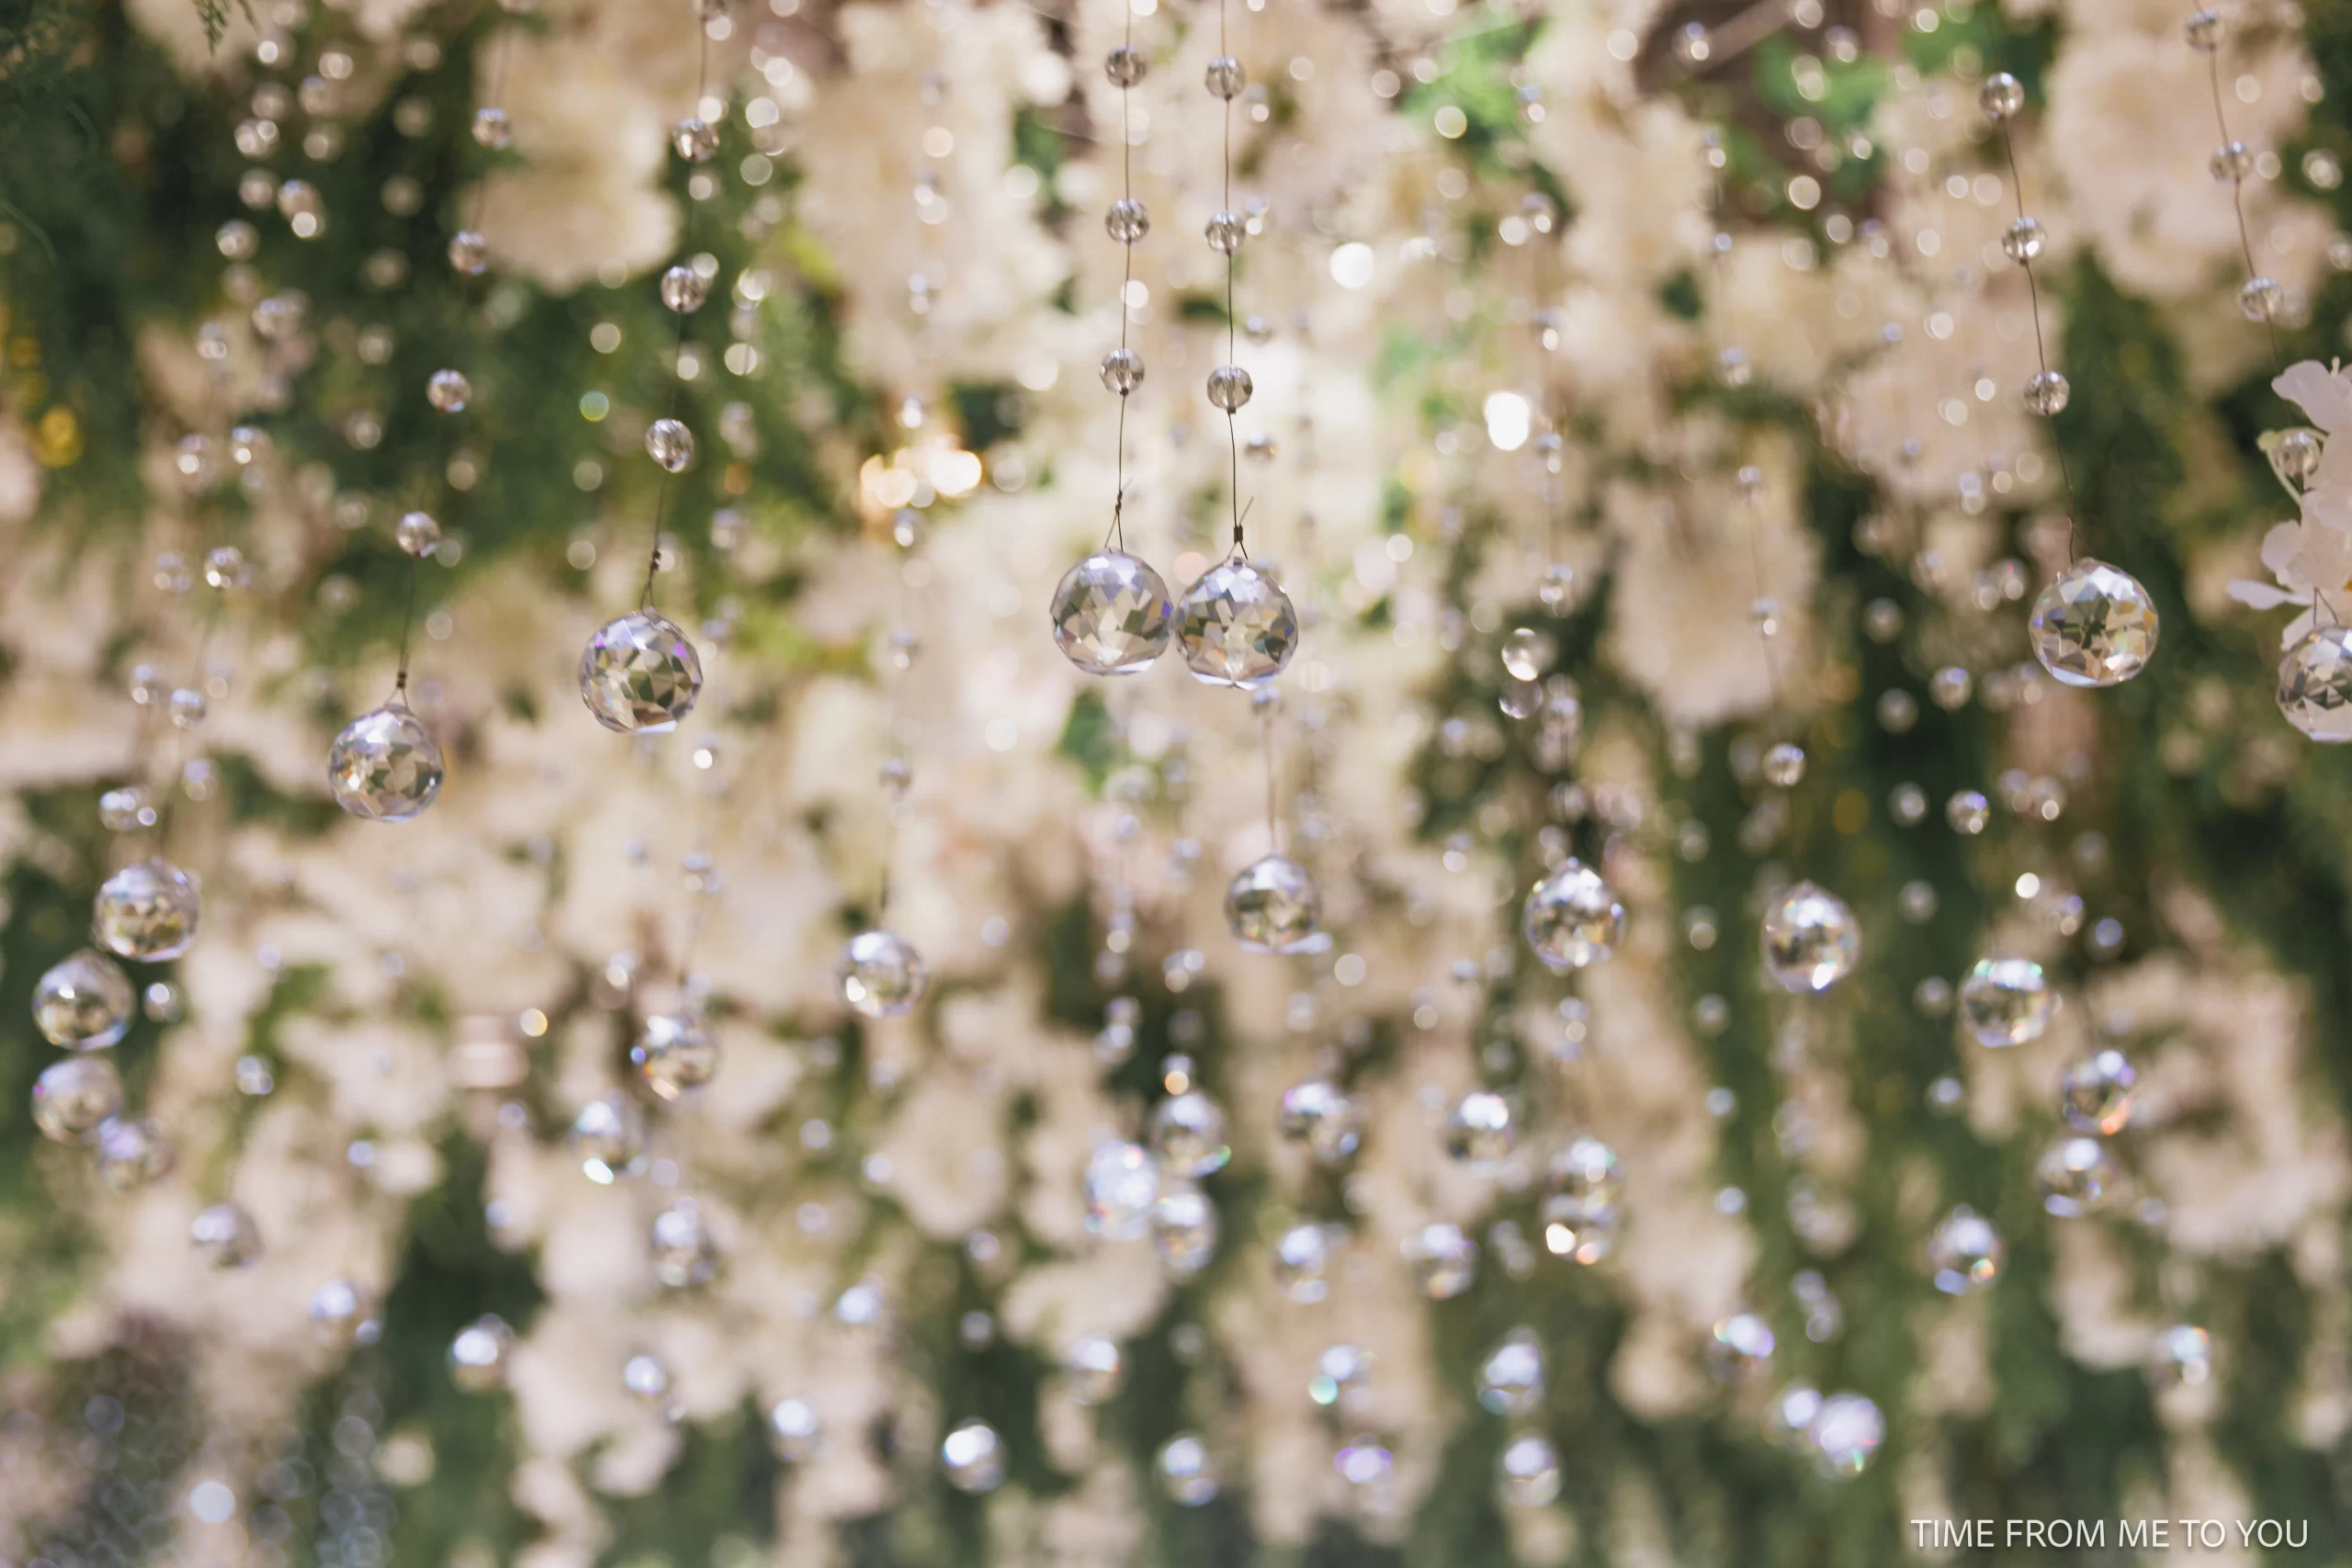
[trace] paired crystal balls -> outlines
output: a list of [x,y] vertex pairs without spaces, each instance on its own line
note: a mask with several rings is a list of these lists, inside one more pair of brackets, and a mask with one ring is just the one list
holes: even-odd
[[670,732],[693,711],[704,678],[698,655],[680,626],[656,612],[639,609],[613,620],[597,632],[584,649],[580,669],[580,691],[588,710],[607,728],[620,733],[660,734]]
[[329,786],[337,805],[354,817],[379,821],[407,821],[424,813],[436,798],[445,773],[441,749],[428,728],[403,702],[397,701],[356,717],[337,735],[330,749],[327,768]]
[[1206,684],[1253,689],[1271,681],[1287,665],[1298,644],[1298,616],[1288,596],[1271,574],[1236,556],[1213,566],[1172,604],[1164,581],[1148,563],[1122,550],[1107,549],[1085,558],[1064,575],[1049,604],[1055,644],[1081,671],[1101,676],[1130,675],[1150,666],[1174,639],[1191,672]]

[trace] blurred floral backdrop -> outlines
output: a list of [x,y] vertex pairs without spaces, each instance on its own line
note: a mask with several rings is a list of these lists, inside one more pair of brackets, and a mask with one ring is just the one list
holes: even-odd
[[[2352,1561],[2351,1039],[2352,708],[2349,423],[2351,6],[2244,0],[2217,14],[2147,0],[0,0],[0,1563],[51,1568],[751,1568],[754,1564],[1873,1564],[1993,1556],[1922,1544],[1917,1518],[2228,1522],[2210,1562]],[[1188,679],[1182,654],[1106,681],[1057,650],[1057,581],[1114,528],[1180,593],[1240,544],[1295,615],[1254,696]],[[2085,691],[2029,638],[2036,599],[2079,558],[2120,566],[2141,601],[2097,605],[2138,678]],[[606,687],[623,724],[581,711],[582,645],[637,604],[678,634]],[[1316,896],[1271,943],[1227,884],[1277,852]],[[398,729],[352,755],[337,731],[389,702]],[[1224,365],[1250,372],[1228,430],[1204,388]]]

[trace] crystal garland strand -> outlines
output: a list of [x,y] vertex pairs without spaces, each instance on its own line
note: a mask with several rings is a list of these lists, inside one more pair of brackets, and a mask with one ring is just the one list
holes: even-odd
[[[711,282],[690,263],[676,263],[665,269],[658,284],[662,302],[677,317],[667,411],[646,428],[644,449],[661,470],[643,586],[637,607],[607,623],[592,637],[582,656],[578,681],[584,705],[602,726],[617,733],[649,736],[669,734],[692,712],[700,694],[704,676],[699,655],[682,627],[654,607],[654,588],[663,556],[663,532],[673,481],[695,458],[695,437],[678,415],[684,389],[678,360],[685,348],[689,317],[707,301]],[[707,164],[718,153],[718,129],[702,117],[708,83],[709,36],[701,3],[695,6],[698,73],[691,112],[677,123],[672,134],[673,151],[688,165]]]
[[1101,366],[1102,384],[1119,398],[1115,458],[1115,485],[1111,524],[1102,547],[1067,571],[1048,604],[1056,645],[1075,666],[1091,675],[1112,676],[1137,673],[1155,662],[1169,644],[1173,610],[1165,581],[1152,567],[1125,549],[1124,517],[1126,502],[1126,431],[1129,400],[1145,380],[1145,362],[1129,345],[1135,246],[1149,232],[1148,213],[1133,193],[1131,90],[1148,75],[1148,59],[1133,43],[1134,6],[1121,0],[1126,33],[1104,62],[1106,77],[1119,89],[1123,194],[1106,212],[1105,231],[1123,249],[1123,280],[1117,300],[1120,321],[1120,345],[1105,354]]
[[[404,822],[422,815],[436,799],[446,775],[443,753],[431,730],[413,710],[408,701],[416,601],[424,562],[440,549],[441,525],[432,513],[418,508],[402,513],[394,528],[395,542],[410,561],[394,688],[387,703],[356,717],[337,734],[329,750],[326,772],[332,795],[344,811],[364,820]],[[481,307],[490,255],[481,233],[488,184],[487,170],[472,194],[471,212],[447,246],[450,266],[467,284],[461,288],[461,314],[468,319]],[[493,154],[505,152],[513,142],[512,120],[499,102],[513,28],[502,27],[492,47],[487,99],[473,112],[469,133],[480,148]],[[454,419],[474,402],[474,388],[463,370],[444,367],[429,376],[424,395],[433,411]],[[500,0],[500,8],[514,14],[526,0]],[[455,491],[444,467],[444,505]]]
[[[2069,564],[2044,587],[2030,614],[2030,639],[2037,660],[2056,681],[2075,687],[2111,687],[2139,675],[2154,652],[2159,634],[2158,612],[2145,588],[2123,569],[2076,552],[2078,512],[2063,445],[2053,440],[2067,509]],[[2026,213],[2011,123],[2025,105],[2023,85],[2009,72],[1996,72],[1986,78],[1979,89],[1979,107],[1999,132],[2018,211],[2003,238],[2003,251],[2025,271],[2039,367],[2024,386],[2024,404],[2030,412],[2051,420],[2066,408],[2071,391],[2065,377],[2050,367],[2033,263],[2047,241],[2042,225]]]
[[[2278,667],[2275,697],[2283,716],[2306,738],[2327,744],[2352,741],[2352,628],[2346,628],[2333,604],[2315,581],[2312,589],[2312,627],[2288,649]],[[2208,164],[2215,180],[2229,186],[2241,253],[2248,276],[2237,297],[2243,315],[2266,326],[2274,366],[2285,369],[2278,323],[2290,306],[2283,286],[2262,273],[2255,259],[2244,201],[2245,183],[2256,172],[2256,155],[2230,131],[2222,84],[2221,55],[2228,27],[2221,11],[2207,6],[2191,13],[2184,30],[2188,48],[2205,58],[2213,116],[2220,141]],[[2306,490],[2317,473],[2324,441],[2316,431],[2300,427],[2266,434],[2262,443],[2273,471],[2301,511]]]

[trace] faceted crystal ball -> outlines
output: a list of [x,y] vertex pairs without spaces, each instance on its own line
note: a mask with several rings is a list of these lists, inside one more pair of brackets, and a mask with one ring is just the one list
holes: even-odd
[[842,998],[858,1014],[874,1019],[905,1014],[920,1001],[927,984],[927,966],[918,951],[902,938],[888,931],[872,930],[854,936],[845,945],[836,971]]
[[693,1016],[682,1013],[657,1013],[647,1017],[638,1043],[631,1048],[630,1058],[646,1085],[663,1100],[676,1100],[700,1089],[715,1075],[719,1058],[718,1045]]
[[1497,1462],[1498,1493],[1505,1503],[1513,1507],[1532,1509],[1545,1507],[1556,1499],[1562,1483],[1562,1468],[1558,1452],[1549,1438],[1532,1432],[1514,1437],[1502,1450]]
[[1298,623],[1291,600],[1273,579],[1244,560],[1229,558],[1211,568],[1187,590],[1176,610],[1176,637],[1187,665],[1197,679],[1210,685],[1255,687],[1272,680],[1287,665],[1298,644]]
[[1545,1383],[1545,1366],[1541,1342],[1530,1329],[1513,1329],[1487,1356],[1479,1368],[1477,1397],[1481,1406],[1492,1414],[1517,1416],[1530,1415],[1542,1405]]
[[1283,1093],[1280,1106],[1279,1128],[1285,1140],[1304,1144],[1319,1164],[1337,1167],[1353,1156],[1362,1144],[1363,1115],[1359,1107],[1342,1090],[1327,1079],[1316,1078],[1297,1084]]
[[2156,649],[2159,630],[2157,612],[2143,584],[2119,568],[2086,556],[2053,577],[2037,600],[2030,619],[2030,635],[2037,659],[2056,681],[2076,687],[2109,687],[2131,679],[2143,669]]
[[1765,964],[1777,983],[1794,995],[1822,992],[1852,971],[1858,960],[1861,942],[1859,926],[1849,908],[1836,896],[1807,881],[1799,883],[1784,891],[1767,911],[1762,927],[1762,952]]
[[445,774],[441,750],[427,728],[404,703],[396,702],[356,717],[334,738],[327,763],[328,783],[336,803],[350,815],[371,820],[402,822],[421,815],[435,800]]
[[695,1201],[684,1199],[657,1213],[649,1230],[649,1254],[657,1280],[669,1289],[682,1290],[708,1282],[718,1272],[719,1258],[718,1244]]
[[234,1202],[222,1202],[204,1209],[190,1222],[190,1241],[205,1260],[217,1269],[243,1268],[255,1260],[262,1251],[262,1239],[251,1213]]
[[334,1279],[318,1286],[310,1302],[310,1317],[314,1336],[326,1344],[344,1348],[375,1343],[380,1336],[381,1324],[377,1303],[371,1291],[346,1280]]
[[2075,1217],[2096,1212],[2106,1204],[2119,1179],[2119,1170],[2105,1143],[2095,1137],[2072,1135],[2060,1137],[2046,1149],[2036,1168],[2036,1183],[2046,1211],[2058,1217]]
[[2001,1048],[2029,1043],[2041,1037],[2057,1010],[2058,998],[2038,964],[2024,958],[1989,956],[1978,962],[1960,987],[1960,1016],[1972,1036],[1983,1046]]
[[32,1015],[43,1036],[53,1045],[74,1050],[93,1050],[113,1045],[122,1038],[134,1016],[135,994],[130,979],[111,959],[93,951],[83,949],[53,966],[38,980],[33,996]]
[[2288,721],[2312,739],[2324,743],[2352,742],[2352,628],[2336,626],[2312,630],[2286,654],[2278,668],[2276,701]]
[[580,1161],[584,1174],[600,1184],[610,1184],[620,1177],[634,1174],[642,1165],[646,1138],[644,1119],[634,1101],[616,1092],[587,1101],[577,1115],[567,1138],[572,1156]]
[[1754,1313],[1739,1311],[1716,1321],[1705,1348],[1709,1372],[1720,1382],[1735,1386],[1754,1381],[1769,1366],[1777,1348],[1777,1339],[1767,1321]]
[[1286,1300],[1302,1304],[1312,1304],[1327,1298],[1332,1247],[1332,1234],[1320,1224],[1302,1224],[1287,1230],[1275,1241],[1273,1269],[1276,1283]]
[[109,1058],[93,1055],[76,1055],[53,1063],[38,1077],[32,1093],[32,1112],[38,1131],[53,1141],[70,1144],[84,1140],[118,1114],[122,1107],[123,1091],[119,1075]]
[[978,1495],[994,1491],[1003,1481],[1005,1462],[1004,1443],[993,1428],[978,1420],[968,1420],[952,1429],[942,1441],[940,1452],[943,1469],[951,1484],[965,1494]]
[[1623,1216],[1619,1202],[1623,1179],[1617,1156],[1608,1145],[1588,1135],[1580,1135],[1554,1156],[1548,1172],[1549,1193],[1540,1210],[1545,1250],[1588,1267],[1605,1258],[1612,1252]]
[[1165,581],[1148,564],[1122,551],[1103,551],[1088,557],[1069,570],[1052,597],[1050,611],[1055,642],[1069,660],[1086,673],[1108,676],[1133,673],[1149,667],[1166,649],[1170,636],[1173,609]]
[[1103,1404],[1115,1396],[1124,1381],[1124,1359],[1117,1342],[1102,1335],[1086,1335],[1072,1342],[1063,1360],[1064,1388],[1079,1404],[1091,1406]]
[[1155,1248],[1171,1277],[1182,1280],[1195,1275],[1214,1258],[1219,1235],[1217,1212],[1204,1192],[1190,1182],[1173,1182],[1164,1187],[1151,1212],[1150,1230]]
[[1320,909],[1318,890],[1305,869],[1284,856],[1271,853],[1250,865],[1229,884],[1224,903],[1228,928],[1247,951],[1290,955],[1307,951],[1317,938]]
[[1484,1089],[1465,1094],[1452,1110],[1445,1127],[1444,1140],[1448,1156],[1476,1175],[1492,1175],[1510,1158],[1517,1145],[1517,1128],[1510,1102],[1502,1096]]
[[698,655],[679,626],[656,612],[636,610],[609,623],[592,637],[581,660],[580,686],[583,702],[602,725],[618,733],[662,734],[673,729],[693,710],[703,678]]
[[1824,1399],[1806,1431],[1805,1441],[1817,1470],[1827,1479],[1849,1480],[1866,1471],[1887,1436],[1885,1419],[1874,1403],[1860,1393],[1839,1393]]
[[1533,886],[1522,907],[1522,933],[1531,948],[1547,969],[1562,974],[1585,967],[1610,956],[1623,933],[1626,913],[1614,893],[1597,873],[1571,857]]
[[2007,1248],[1990,1222],[1963,1205],[1956,1209],[1940,1223],[1929,1240],[1928,1259],[1937,1289],[1951,1295],[1972,1294],[1988,1288],[2001,1274]]
[[1422,1292],[1431,1300],[1445,1300],[1460,1295],[1475,1282],[1477,1258],[1477,1244],[1456,1224],[1438,1221],[1407,1235],[1401,1244],[1401,1254]]
[[447,1359],[452,1380],[461,1390],[477,1393],[492,1391],[503,1385],[514,1338],[512,1329],[500,1317],[487,1314],[459,1331],[451,1342]]
[[2068,1068],[2062,1080],[2061,1111],[2067,1123],[2077,1131],[2112,1136],[2130,1123],[2137,1072],[2120,1051],[2106,1048],[2080,1060]]
[[109,1190],[120,1195],[139,1190],[168,1174],[175,1161],[174,1145],[156,1122],[145,1120],[124,1120],[119,1117],[105,1122],[97,1131],[96,1141],[99,1174]]
[[93,907],[93,934],[98,944],[119,957],[148,962],[164,961],[181,956],[196,941],[201,914],[201,897],[194,878],[164,860],[152,859],[124,866],[103,884]]

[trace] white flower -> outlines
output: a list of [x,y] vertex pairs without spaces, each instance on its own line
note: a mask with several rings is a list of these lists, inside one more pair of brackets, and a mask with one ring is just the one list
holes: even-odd
[[2278,580],[2277,584],[2241,580],[2229,583],[2230,597],[2260,611],[2298,604],[2305,607],[2282,631],[2282,646],[2292,647],[2312,629],[2316,611],[2326,596],[2352,593],[2352,530],[2323,519],[2318,495],[2305,497],[2302,521],[2278,524],[2265,536],[2260,558]]

